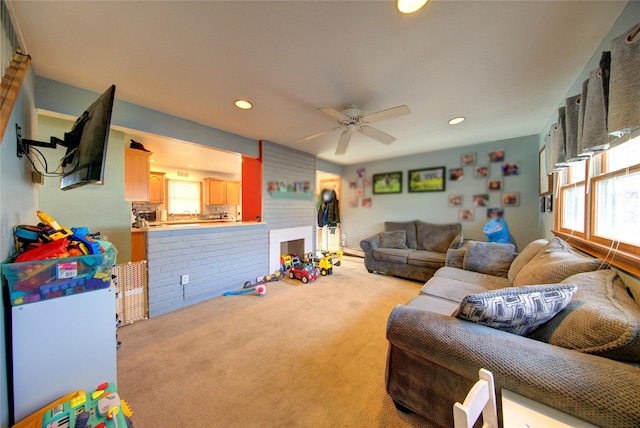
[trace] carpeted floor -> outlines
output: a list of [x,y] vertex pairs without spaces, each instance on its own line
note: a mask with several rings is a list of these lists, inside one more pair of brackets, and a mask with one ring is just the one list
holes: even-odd
[[404,303],[419,293],[421,283],[367,273],[360,258],[345,257],[342,266],[334,268],[334,274],[305,285],[288,279],[268,284],[267,296],[246,295],[221,297],[158,317],[120,328],[119,337],[123,344],[118,353],[118,387],[121,397],[129,402],[134,412],[132,419],[136,428],[181,427],[425,427],[425,422],[417,416],[399,413],[385,391],[384,382],[387,345],[385,330],[388,316],[396,304]]

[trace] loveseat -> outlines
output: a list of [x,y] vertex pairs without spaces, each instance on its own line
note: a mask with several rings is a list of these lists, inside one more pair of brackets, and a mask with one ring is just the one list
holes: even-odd
[[[385,387],[399,410],[419,413],[434,427],[453,427],[452,406],[457,401],[462,402],[475,382],[479,368],[489,369],[495,377],[498,407],[501,414],[501,389],[507,389],[600,427],[640,427],[640,331],[640,310],[616,272],[600,261],[573,250],[566,242],[554,237],[552,241],[538,240],[531,243],[514,259],[511,245],[469,241],[460,248],[449,249],[446,264],[424,286],[419,296],[393,310],[388,321],[387,336],[389,344]],[[560,310],[556,313],[542,314],[540,307]],[[533,325],[520,332],[515,324]]]
[[364,264],[369,273],[378,272],[423,281],[431,278],[436,271],[445,265],[447,251],[454,241],[459,241],[462,236],[460,223],[444,224],[436,224],[419,221],[411,221],[409,222],[384,222],[384,231],[362,240],[360,246],[364,252]]

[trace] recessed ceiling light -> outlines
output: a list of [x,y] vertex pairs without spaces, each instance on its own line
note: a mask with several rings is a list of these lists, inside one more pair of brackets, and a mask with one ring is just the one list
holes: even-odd
[[420,9],[426,4],[428,0],[397,0],[397,7],[400,12],[407,14],[414,13]]
[[451,125],[456,125],[461,123],[466,119],[463,117],[456,117],[451,119],[447,122]]
[[244,110],[252,109],[251,108],[253,107],[252,103],[246,100],[240,99],[239,99],[235,101],[236,108],[237,107]]
[[193,165],[192,164],[188,164],[187,167],[189,168],[193,168]]

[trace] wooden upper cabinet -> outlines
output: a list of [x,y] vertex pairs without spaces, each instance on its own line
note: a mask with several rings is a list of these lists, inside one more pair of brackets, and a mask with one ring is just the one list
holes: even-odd
[[241,186],[239,182],[226,182],[226,205],[240,205]]
[[125,200],[130,201],[149,201],[149,180],[150,158],[151,152],[127,148],[125,148],[124,159],[124,174]]
[[210,178],[205,178],[205,205],[239,205],[241,196],[241,183]]
[[206,186],[206,192],[205,205],[222,205],[226,204],[226,182],[221,180],[209,179],[205,179]]
[[149,175],[149,203],[153,205],[160,205],[164,203],[165,191],[165,172],[159,172],[151,171]]

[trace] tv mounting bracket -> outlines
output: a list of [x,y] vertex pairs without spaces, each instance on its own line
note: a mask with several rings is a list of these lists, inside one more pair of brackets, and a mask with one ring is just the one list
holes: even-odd
[[17,149],[17,157],[21,159],[23,155],[28,154],[28,147],[33,146],[49,148],[55,149],[59,144],[64,147],[68,147],[68,144],[63,140],[53,136],[50,137],[50,142],[45,142],[27,139],[23,139],[21,133],[21,128],[16,122]]

